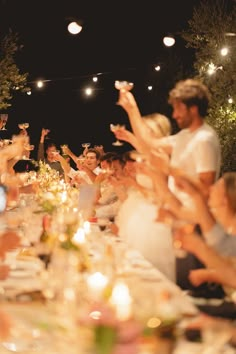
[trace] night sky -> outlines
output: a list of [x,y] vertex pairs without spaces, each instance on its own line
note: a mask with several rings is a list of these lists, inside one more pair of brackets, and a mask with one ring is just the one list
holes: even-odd
[[[19,34],[19,41],[24,47],[17,55],[16,60],[21,72],[29,72],[28,81],[33,95],[17,93],[11,101],[12,105],[7,111],[9,118],[7,125],[9,136],[19,131],[17,124],[25,121],[30,123],[29,133],[33,144],[37,146],[42,126],[51,129],[50,138],[58,144],[67,143],[75,153],[81,153],[81,143],[89,141],[93,144],[103,144],[106,151],[115,150],[111,143],[115,139],[109,128],[110,123],[124,123],[129,127],[127,115],[117,104],[117,91],[114,87],[114,80],[127,80],[135,82],[133,92],[136,98],[142,114],[159,111],[170,116],[171,112],[167,104],[168,78],[172,73],[167,63],[172,56],[176,56],[179,62],[186,67],[191,67],[193,53],[185,47],[178,34],[182,30],[187,27],[187,21],[192,17],[193,7],[201,1],[147,1],[135,1],[129,0],[121,1],[37,0],[0,0],[0,36],[6,34],[10,28]],[[66,28],[70,20],[82,20],[83,31],[77,36],[70,35]],[[176,46],[167,49],[163,44],[162,38],[167,32],[176,35]],[[96,88],[94,96],[87,97],[83,96],[83,88],[91,84]],[[38,89],[35,82],[39,79],[46,80],[44,88]],[[163,69],[160,73],[154,71],[154,66],[159,63]],[[92,83],[92,76],[99,74],[97,83]],[[153,85],[153,91],[146,90],[149,84]],[[126,150],[130,148],[127,144],[121,149]]]

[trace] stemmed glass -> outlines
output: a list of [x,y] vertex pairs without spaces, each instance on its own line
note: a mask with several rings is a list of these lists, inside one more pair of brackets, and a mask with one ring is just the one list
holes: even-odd
[[2,122],[2,126],[1,130],[6,130],[6,128],[5,128],[8,118],[8,114],[1,114],[0,117],[0,121]]
[[60,146],[61,150],[63,154],[67,154],[68,145],[66,144],[64,144]]
[[25,129],[25,130],[29,128],[29,123],[19,123],[18,125],[19,129],[23,129],[21,130]]
[[115,88],[118,90],[122,90],[120,89],[128,91],[132,90],[132,89],[134,86],[135,85],[131,82],[126,81],[122,81],[116,80],[115,83]]
[[[117,130],[122,128],[125,129],[125,125],[115,124],[110,124],[110,129],[113,133],[114,132]],[[123,144],[120,140],[116,139],[117,140],[113,142],[112,145],[115,146],[122,146]]]
[[92,143],[83,143],[81,144],[83,148],[89,148],[91,144]]

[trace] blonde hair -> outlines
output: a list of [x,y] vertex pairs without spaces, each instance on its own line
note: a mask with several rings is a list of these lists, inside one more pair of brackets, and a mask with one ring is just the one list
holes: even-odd
[[144,116],[143,117],[150,128],[154,134],[158,137],[166,136],[170,135],[171,131],[171,127],[170,120],[166,116],[159,113],[152,113]]

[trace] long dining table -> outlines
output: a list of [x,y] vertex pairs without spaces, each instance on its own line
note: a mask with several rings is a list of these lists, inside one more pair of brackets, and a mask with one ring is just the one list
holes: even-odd
[[[166,346],[161,354],[173,354],[201,353],[202,343],[188,341],[183,335],[180,324],[197,316],[199,311],[188,294],[183,291],[143,257],[138,251],[130,248],[108,228],[101,230],[96,220],[87,224],[82,245],[87,257],[86,262],[87,267],[81,267],[75,255],[77,251],[57,248],[52,252],[50,262],[46,264],[40,255],[37,245],[42,229],[43,213],[35,213],[37,207],[33,196],[21,195],[21,204],[6,211],[4,218],[7,224],[19,231],[22,242],[20,247],[6,254],[4,263],[8,265],[10,270],[7,278],[0,281],[1,299],[1,309],[9,318],[11,323],[9,335],[0,341],[0,354],[7,354],[11,352],[17,352],[27,354],[39,353],[50,354],[100,354],[93,345],[94,339],[94,329],[88,319],[95,303],[98,309],[109,303],[114,285],[119,281],[127,286],[130,302],[120,304],[123,310],[125,305],[130,307],[130,317],[125,319],[122,325],[127,323],[127,332],[130,327],[135,331],[136,325],[140,328],[135,354],[155,354],[160,352],[157,348],[157,340],[153,341],[153,335],[148,337],[144,335],[147,324],[154,319],[158,320],[164,324],[168,322],[176,327],[178,332],[172,347]],[[89,282],[95,274],[100,276],[99,281],[93,283]],[[106,287],[100,280],[106,280]],[[128,350],[125,354],[134,353]]]

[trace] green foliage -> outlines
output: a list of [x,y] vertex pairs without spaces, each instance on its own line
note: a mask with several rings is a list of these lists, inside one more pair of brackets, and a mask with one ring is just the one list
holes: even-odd
[[[189,28],[181,33],[182,37],[187,43],[187,47],[195,49],[195,53],[196,59],[194,64],[195,76],[203,81],[209,88],[212,95],[211,107],[207,119],[208,123],[216,129],[220,139],[222,150],[222,172],[229,171],[236,171],[236,155],[235,151],[236,143],[236,68],[236,34],[236,16],[236,3],[232,0],[202,0],[198,7],[195,7],[192,19],[188,21]],[[227,47],[229,51],[227,56],[222,56],[220,51],[223,47]],[[213,68],[213,72],[210,76],[208,72],[210,63]],[[227,102],[230,97],[234,103]]]
[[3,110],[7,109],[11,104],[10,102],[16,90],[25,92],[29,89],[26,86],[26,82],[28,73],[21,74],[20,70],[17,66],[15,61],[15,57],[18,51],[22,49],[22,45],[18,45],[18,35],[10,31],[0,42],[0,109]]
[[95,337],[96,353],[99,354],[108,354],[112,353],[112,351],[115,345],[116,341],[117,333],[117,329],[114,327],[104,325],[100,325],[95,327]]

